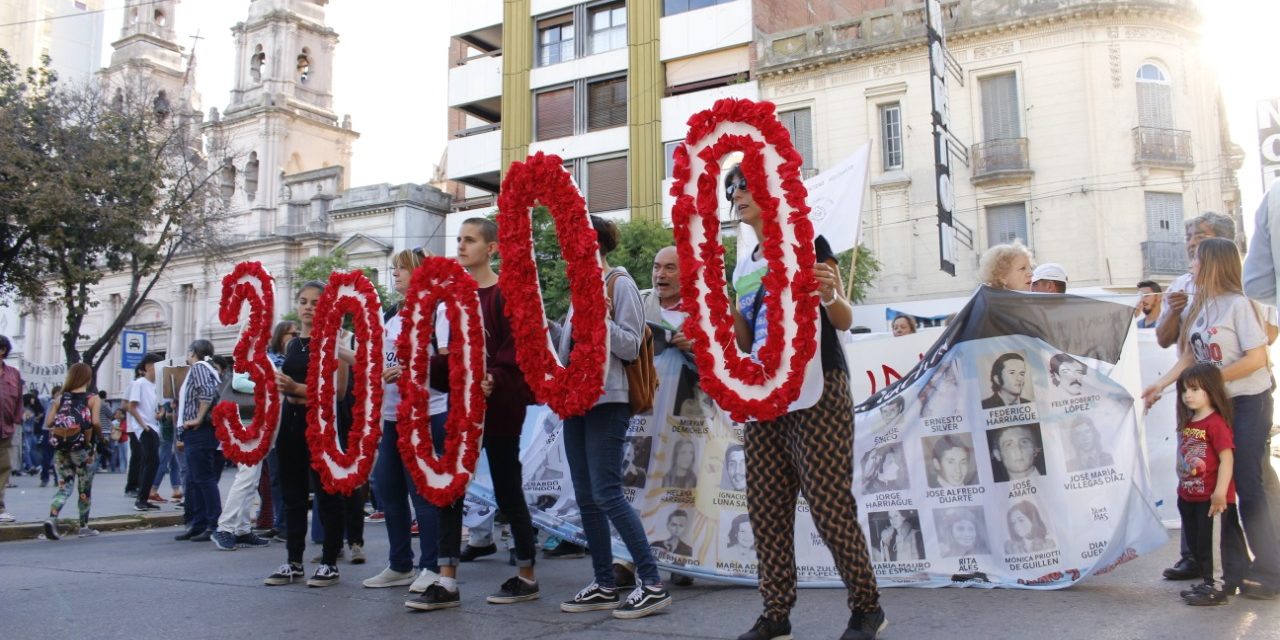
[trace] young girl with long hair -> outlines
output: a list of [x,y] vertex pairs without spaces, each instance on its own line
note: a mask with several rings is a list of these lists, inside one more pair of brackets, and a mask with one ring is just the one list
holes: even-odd
[[[1249,562],[1247,549],[1238,516],[1233,478],[1235,456],[1232,430],[1229,425],[1233,417],[1231,401],[1220,370],[1211,364],[1194,364],[1181,374],[1178,381],[1177,429],[1178,437],[1176,468],[1179,480],[1177,503],[1187,544],[1201,572],[1203,583],[1181,593],[1187,604],[1198,606],[1226,604],[1229,596],[1239,588]],[[1213,518],[1221,515],[1220,541],[1223,583],[1220,588],[1215,584],[1213,552]]]
[[1269,447],[1273,408],[1271,393],[1273,386],[1267,354],[1268,337],[1264,313],[1242,293],[1242,264],[1235,242],[1220,238],[1207,238],[1200,243],[1191,270],[1195,284],[1195,293],[1187,310],[1180,334],[1181,357],[1172,369],[1143,393],[1148,408],[1159,397],[1159,393],[1195,363],[1206,364],[1219,368],[1230,400],[1231,426],[1234,443],[1234,474],[1241,521],[1254,559],[1245,573],[1241,588],[1245,596],[1257,599],[1273,599],[1280,594],[1280,549],[1264,484],[1264,474],[1274,473],[1269,467]]

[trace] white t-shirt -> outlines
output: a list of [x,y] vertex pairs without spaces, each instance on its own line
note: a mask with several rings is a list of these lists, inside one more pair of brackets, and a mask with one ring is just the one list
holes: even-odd
[[[138,402],[137,412],[141,414],[146,426],[153,430],[157,430],[157,422],[155,417],[156,405],[156,393],[154,383],[143,377],[135,379],[129,386],[126,397],[126,402]],[[129,411],[127,421],[129,432],[137,436],[141,436],[143,429],[143,425],[138,423],[131,410]]]
[[[738,295],[738,308],[744,318],[750,318],[756,297],[764,295],[762,278],[768,267],[767,260],[762,257],[757,259],[750,255],[746,260],[740,260],[734,272],[734,288]],[[789,405],[788,412],[809,408],[817,404],[823,390],[824,383],[821,353],[821,325],[815,335],[819,344],[806,368],[799,397]],[[755,324],[751,350],[753,356],[765,343],[767,336],[766,305],[762,303],[759,307]]]
[[[396,342],[402,330],[402,323],[400,315],[396,314],[384,325],[384,367],[392,367],[400,364],[396,350]],[[384,421],[396,421],[398,408],[401,401],[398,383],[384,384],[383,394],[382,417]],[[450,334],[444,305],[440,304],[436,309],[434,321],[434,331],[436,338],[436,344],[447,346]],[[429,407],[430,416],[446,412],[448,408],[448,395],[430,388]],[[435,356],[436,348],[428,345],[429,353]],[[403,371],[401,375],[407,375],[408,371]]]
[[[1192,320],[1189,337],[1191,351],[1197,362],[1212,364],[1220,368],[1234,363],[1241,359],[1248,350],[1267,345],[1267,336],[1263,324],[1267,315],[1242,294],[1232,294],[1217,297],[1208,301],[1204,309]],[[1227,392],[1232,396],[1255,395],[1269,391],[1271,386],[1270,373],[1267,367],[1263,366],[1246,376],[1226,383]]]

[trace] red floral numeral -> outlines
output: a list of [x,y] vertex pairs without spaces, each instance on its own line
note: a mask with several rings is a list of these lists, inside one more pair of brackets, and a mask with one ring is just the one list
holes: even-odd
[[[770,420],[785,413],[801,392],[805,369],[817,350],[818,311],[816,297],[814,234],[805,200],[807,193],[800,178],[801,156],[795,151],[787,131],[776,118],[773,104],[742,99],[721,99],[712,108],[690,117],[687,138],[675,151],[674,182],[670,192],[676,199],[673,209],[674,234],[681,267],[682,309],[689,314],[683,329],[692,341],[703,389],[736,420]],[[753,358],[740,352],[736,345],[732,315],[724,275],[724,251],[719,239],[719,160],[731,152],[743,152],[742,171],[760,208],[763,224],[762,253],[769,266],[761,284],[766,298],[767,338]]]
[[220,402],[213,409],[212,418],[226,458],[236,463],[248,465],[258,464],[269,452],[280,417],[280,396],[277,389],[273,366],[266,354],[271,335],[274,307],[273,278],[260,262],[247,261],[237,264],[233,271],[223,278],[219,314],[222,324],[228,326],[239,322],[243,307],[248,306],[248,317],[233,352],[236,372],[247,372],[254,383],[255,412],[248,427],[241,423],[238,405],[232,402]]
[[[517,362],[537,400],[565,418],[586,413],[603,394],[607,348],[607,303],[596,235],[587,215],[585,203],[558,156],[538,153],[521,162],[512,162],[500,190],[498,216],[500,249],[503,260],[499,283],[506,301],[505,310],[515,336]],[[566,262],[573,310],[572,334],[573,346],[567,366],[563,365],[548,344],[547,322],[534,260],[530,208],[538,205],[547,207],[553,217],[562,255]]]
[[[463,496],[474,472],[478,458],[486,403],[480,384],[485,375],[485,336],[476,283],[455,260],[430,256],[414,271],[401,314],[402,329],[396,344],[397,354],[405,369],[398,381],[401,399],[397,414],[399,452],[419,492],[433,504],[444,508]],[[429,399],[429,343],[434,331],[435,308],[442,302],[445,306],[445,314],[450,327],[449,354],[449,406],[443,451],[438,456],[434,449],[430,428]]]
[[[312,329],[311,352],[307,381],[308,424],[306,435],[311,455],[311,465],[317,472],[326,491],[348,495],[367,481],[373,464],[381,431],[382,373],[383,368],[381,306],[376,290],[359,270],[350,272],[334,272],[318,302]],[[355,363],[351,370],[353,385],[352,425],[345,450],[339,446],[334,402],[345,393],[345,389],[335,389],[335,375],[338,368],[337,348],[342,319],[347,314],[353,315]]]

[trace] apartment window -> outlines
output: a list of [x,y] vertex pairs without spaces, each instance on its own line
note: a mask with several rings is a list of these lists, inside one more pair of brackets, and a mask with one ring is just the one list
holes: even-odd
[[589,212],[594,213],[626,209],[628,199],[627,158],[624,156],[612,158],[587,161],[587,206]]
[[668,16],[703,8],[719,4],[724,4],[735,0],[664,0],[663,15]]
[[624,3],[616,3],[599,7],[591,8],[589,12],[590,34],[590,45],[589,54],[601,53],[625,47],[627,43],[626,8]]
[[535,135],[537,140],[544,140],[574,135],[574,114],[575,92],[574,86],[561,88],[537,93],[535,97]]
[[546,66],[575,59],[573,13],[567,13],[540,21],[537,26],[538,36],[538,66]]
[[1136,79],[1139,122],[1139,126],[1159,128],[1173,128],[1172,100],[1170,83],[1166,74],[1154,63],[1146,63],[1139,68]]
[[816,169],[813,160],[813,141],[811,117],[811,110],[806,108],[777,113],[780,121],[790,133],[793,145],[803,158],[802,172],[807,176]]
[[627,125],[627,80],[625,76],[587,84],[587,131],[593,131]]
[[664,143],[665,171],[665,178],[673,178],[675,160],[674,155],[676,150],[682,141],[677,140]]
[[1022,137],[1021,120],[1016,77],[1015,73],[1006,73],[980,79],[984,141],[1012,139]]
[[903,168],[903,144],[901,120],[901,108],[899,102],[880,106],[880,126],[882,145],[882,171],[899,170]]
[[1008,244],[1018,241],[1029,246],[1025,203],[1022,202],[986,207],[988,246],[993,246],[1001,244]]
[[1183,199],[1181,194],[1173,193],[1145,192],[1145,205],[1147,225],[1147,239],[1153,241],[1179,243],[1183,242]]

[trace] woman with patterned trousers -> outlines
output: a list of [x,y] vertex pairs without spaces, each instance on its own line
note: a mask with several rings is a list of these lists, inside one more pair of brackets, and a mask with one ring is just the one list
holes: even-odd
[[[856,519],[857,505],[851,491],[853,426],[854,417],[847,367],[837,333],[852,326],[852,306],[843,296],[838,263],[824,237],[815,239],[821,313],[821,375],[806,376],[803,388],[821,392],[815,405],[797,409],[768,422],[747,422],[744,431],[748,509],[758,556],[759,589],[764,601],[764,612],[750,630],[738,640],[765,640],[791,637],[789,614],[796,601],[795,518],[798,491],[807,499],[819,534],[829,549],[847,590],[851,618],[840,640],[873,640],[886,623],[863,532]],[[738,299],[734,310],[736,335],[741,350],[753,352],[763,345],[767,333],[765,292],[760,279],[767,265],[759,247],[733,274]],[[751,226],[759,239],[764,237],[761,209],[753,197],[740,166],[728,170],[725,180],[726,196],[742,222]]]

